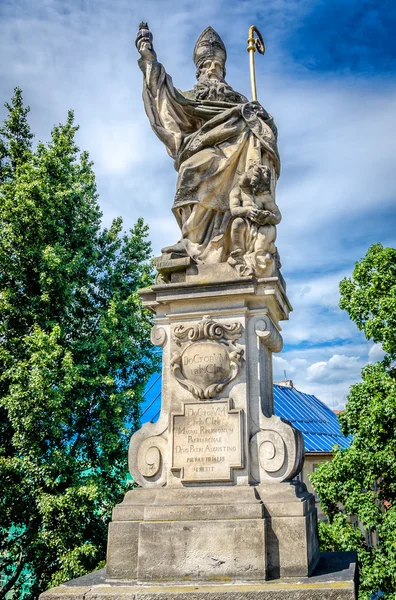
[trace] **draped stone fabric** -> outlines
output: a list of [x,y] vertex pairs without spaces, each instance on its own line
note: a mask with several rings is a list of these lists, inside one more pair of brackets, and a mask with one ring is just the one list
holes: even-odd
[[182,93],[173,86],[172,80],[158,61],[145,61],[141,59],[139,64],[144,74],[143,96],[145,109],[153,130],[165,145],[178,173],[177,189],[172,210],[182,231],[182,245],[188,255],[200,263],[218,263],[226,260],[227,237],[230,230],[230,193],[237,183],[238,179],[252,161],[269,166],[272,174],[273,194],[280,169],[280,163],[277,148],[277,131],[273,120],[258,102],[235,103],[211,100],[195,100],[193,92]]

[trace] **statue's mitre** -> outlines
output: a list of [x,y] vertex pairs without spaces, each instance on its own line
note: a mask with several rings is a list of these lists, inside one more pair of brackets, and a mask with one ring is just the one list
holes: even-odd
[[209,26],[202,32],[197,41],[194,49],[193,56],[194,63],[198,67],[205,59],[216,57],[224,66],[227,58],[227,54],[225,46],[221,38],[213,28]]

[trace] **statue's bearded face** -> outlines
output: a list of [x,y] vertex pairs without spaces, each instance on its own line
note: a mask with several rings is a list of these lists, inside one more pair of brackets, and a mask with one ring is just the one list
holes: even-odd
[[197,83],[194,87],[195,96],[197,100],[205,100],[238,103],[247,101],[245,97],[235,91],[229,86],[225,80],[225,70],[224,63],[216,57],[207,58],[201,63],[197,69]]
[[198,81],[207,80],[224,81],[224,76],[225,76],[223,64],[215,58],[207,58],[201,66],[198,78]]

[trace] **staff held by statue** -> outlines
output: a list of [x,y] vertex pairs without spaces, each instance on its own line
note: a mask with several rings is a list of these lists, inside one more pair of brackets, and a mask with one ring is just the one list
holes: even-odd
[[[256,79],[255,74],[255,65],[254,54],[256,50],[261,54],[265,54],[265,47],[263,38],[260,32],[257,27],[253,25],[249,29],[248,40],[248,44],[247,51],[249,52],[250,72],[251,83],[252,91],[252,100],[257,101]],[[257,34],[257,38],[253,35],[256,33]]]

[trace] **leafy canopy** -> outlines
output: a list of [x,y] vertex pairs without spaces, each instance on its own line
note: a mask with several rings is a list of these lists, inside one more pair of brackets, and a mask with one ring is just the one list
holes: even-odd
[[[370,247],[365,257],[356,264],[352,278],[343,280],[340,285],[341,296],[340,307],[347,310],[351,318],[370,340],[381,343],[386,354],[383,361],[366,366],[362,372],[362,381],[352,386],[345,409],[339,416],[342,432],[353,436],[353,442],[348,450],[336,450],[332,463],[323,464],[310,478],[320,497],[322,506],[329,518],[328,523],[319,523],[322,550],[359,550],[361,598],[366,598],[380,590],[385,594],[384,598],[394,598],[396,587],[396,370],[395,366],[396,352],[396,248],[383,248],[380,243]],[[355,529],[348,516],[356,515],[365,530],[370,533],[374,541],[373,547],[359,529]],[[345,514],[340,510],[340,502],[345,509]]]
[[150,249],[146,227],[140,218],[129,234],[122,233],[122,220],[116,218],[109,229],[102,229],[95,178],[87,152],[80,153],[75,141],[76,128],[71,111],[66,122],[53,128],[50,142],[32,149],[32,136],[27,119],[30,107],[24,108],[21,91],[17,88],[11,103],[6,105],[9,114],[0,130],[0,479],[2,491],[0,502],[0,570],[7,583],[0,592],[0,599],[11,589],[17,598],[35,598],[45,589],[92,570],[104,559],[108,520],[113,506],[125,491],[127,446],[129,438],[139,419],[139,404],[145,382],[157,364],[149,338],[151,320],[140,304],[137,290],[151,283]]

